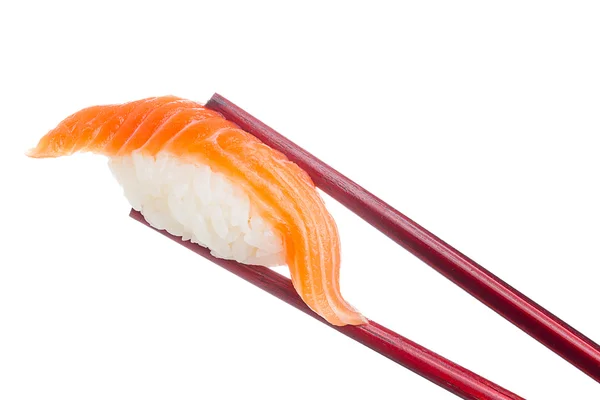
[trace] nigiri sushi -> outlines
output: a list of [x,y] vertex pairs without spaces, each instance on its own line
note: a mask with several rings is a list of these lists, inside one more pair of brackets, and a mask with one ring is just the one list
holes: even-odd
[[342,297],[339,283],[340,261],[340,240],[336,224],[307,173],[281,153],[269,147],[216,112],[208,109],[199,103],[174,96],[163,96],[143,99],[122,104],[93,106],[71,114],[45,135],[27,155],[34,158],[47,158],[71,155],[77,152],[90,152],[107,157],[110,170],[121,186],[128,201],[152,226],[208,248],[215,257],[235,260],[241,263],[270,266],[287,264],[295,290],[312,310],[334,326],[366,324],[366,319]]

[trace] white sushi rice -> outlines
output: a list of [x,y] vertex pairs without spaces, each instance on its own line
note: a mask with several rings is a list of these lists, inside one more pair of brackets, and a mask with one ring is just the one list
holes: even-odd
[[255,212],[246,193],[222,174],[214,172],[209,166],[199,163],[185,163],[165,152],[161,152],[155,157],[142,155],[134,152],[131,156],[109,158],[109,166],[113,174],[124,190],[124,194],[134,209],[141,212],[152,226],[208,248],[215,257],[235,260],[242,263],[269,266],[282,265],[284,261],[282,241],[265,220]]

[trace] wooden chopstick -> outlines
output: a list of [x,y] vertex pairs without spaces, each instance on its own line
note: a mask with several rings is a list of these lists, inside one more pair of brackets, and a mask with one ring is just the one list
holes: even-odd
[[365,325],[357,326],[348,325],[340,327],[331,325],[311,310],[298,295],[289,279],[266,267],[244,265],[234,261],[216,258],[210,255],[210,251],[206,248],[174,236],[163,230],[158,230],[150,226],[141,214],[135,210],[131,210],[130,217],[149,227],[247,281],[311,316],[316,319],[436,384],[463,399],[480,400],[518,400],[523,398],[407,339],[392,331],[372,321]]
[[318,187],[434,269],[582,371],[600,383],[600,346],[530,299],[383,201],[254,117],[219,94],[215,93],[205,106],[218,112],[241,128],[255,136],[269,146],[283,153],[307,172]]

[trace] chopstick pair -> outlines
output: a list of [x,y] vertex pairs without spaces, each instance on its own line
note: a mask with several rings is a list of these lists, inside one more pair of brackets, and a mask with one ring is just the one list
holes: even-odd
[[[220,95],[215,93],[205,106],[218,112],[271,147],[283,153],[307,172],[318,187],[393,240],[459,286],[600,383],[600,347],[592,341],[470,259],[381,200]],[[375,323],[371,322],[366,326],[334,328],[461,397],[467,399],[519,399],[520,397],[502,388]],[[176,241],[276,296],[324,322],[304,305],[294,291],[290,281],[274,272],[262,267],[249,267],[212,257],[203,248],[171,237]],[[144,218],[132,210],[131,216],[142,222]]]

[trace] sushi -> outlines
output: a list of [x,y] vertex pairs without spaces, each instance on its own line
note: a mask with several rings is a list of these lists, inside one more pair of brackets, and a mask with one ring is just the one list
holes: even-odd
[[342,297],[340,290],[340,240],[336,224],[307,173],[281,153],[269,147],[216,112],[208,109],[199,103],[174,96],[160,96],[119,104],[88,107],[69,116],[39,140],[37,146],[26,153],[31,158],[48,158],[72,155],[77,152],[90,152],[108,157],[109,167],[132,207],[141,213],[150,225],[210,249],[213,256],[253,265],[273,266],[287,264],[295,290],[306,304],[329,323],[336,326],[365,324],[367,320]]

